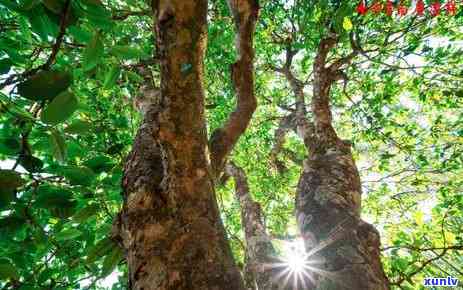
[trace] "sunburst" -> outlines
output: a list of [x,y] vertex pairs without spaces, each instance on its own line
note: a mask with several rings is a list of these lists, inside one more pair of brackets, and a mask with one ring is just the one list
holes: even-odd
[[316,264],[322,262],[309,257],[305,251],[302,239],[296,239],[296,240],[284,242],[282,250],[282,256],[278,259],[282,262],[272,264],[271,267],[281,269],[281,270],[275,279],[284,285],[291,283],[293,289],[305,289],[308,281],[314,282],[313,272],[314,273],[320,272],[316,268]]
[[320,265],[324,263],[322,259],[318,258],[316,254],[328,246],[342,237],[345,233],[345,225],[349,222],[350,218],[346,218],[337,225],[330,233],[327,238],[321,241],[315,246],[308,251],[306,251],[303,240],[300,238],[290,241],[283,242],[282,255],[279,259],[281,262],[272,264],[271,267],[281,269],[276,279],[285,285],[292,282],[292,289],[306,289],[308,283],[315,283],[315,276],[322,276],[334,281],[337,280],[334,273],[321,269]]

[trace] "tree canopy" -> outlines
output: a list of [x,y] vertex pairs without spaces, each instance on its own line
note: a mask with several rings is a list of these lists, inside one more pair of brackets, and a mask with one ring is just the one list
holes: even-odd
[[[327,56],[327,61],[341,69],[331,90],[331,102],[334,125],[341,138],[350,141],[362,182],[362,216],[380,231],[382,262],[393,289],[419,289],[424,277],[446,276],[462,277],[463,226],[463,86],[463,7],[458,3],[455,16],[443,11],[437,16],[427,10],[420,16],[410,10],[407,15],[368,12],[362,16],[355,1],[261,1],[254,42],[255,89],[258,105],[250,124],[234,148],[229,159],[246,175],[250,194],[261,206],[265,227],[278,253],[283,255],[288,243],[295,243],[300,239],[294,215],[296,186],[307,154],[303,141],[286,123],[297,110],[297,87],[307,100],[311,99],[314,76],[313,66],[320,43],[327,33],[337,34],[336,45]],[[159,58],[156,43],[157,36],[149,1],[61,0],[0,0],[0,217],[0,289],[127,289],[127,269],[123,250],[110,238],[113,220],[122,207],[121,184],[123,166],[143,117],[140,111],[140,93],[149,81],[153,87],[161,87]],[[208,134],[221,127],[235,107],[237,99],[230,66],[236,59],[234,22],[225,0],[215,0],[208,3],[208,35],[204,77]],[[234,182],[226,170],[217,186],[216,193],[222,219],[236,260],[244,264],[245,238],[240,212],[240,202],[235,195]],[[180,70],[186,73],[193,68],[186,62]],[[427,9],[435,1],[424,1]]]

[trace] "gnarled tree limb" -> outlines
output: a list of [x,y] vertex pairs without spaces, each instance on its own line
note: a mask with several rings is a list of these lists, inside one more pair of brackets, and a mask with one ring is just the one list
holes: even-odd
[[278,154],[281,152],[285,139],[287,133],[294,128],[295,118],[295,114],[293,113],[282,118],[279,124],[277,129],[274,134],[274,144],[271,151],[270,156],[270,162],[280,174],[281,173],[287,170],[287,169],[283,162],[278,159]]
[[278,273],[282,270],[278,268],[278,260],[275,256],[275,251],[262,219],[262,210],[260,204],[253,199],[250,193],[246,175],[243,169],[230,161],[225,167],[225,173],[233,177],[235,185],[235,195],[240,204],[241,210],[241,218],[245,233],[246,245],[246,263],[244,271],[244,277],[247,289],[256,289],[262,289],[273,290],[282,289],[281,282],[277,281]]
[[237,32],[236,45],[238,52],[238,58],[231,68],[231,75],[237,98],[237,105],[235,110],[230,114],[229,118],[221,128],[216,129],[213,133],[209,142],[211,154],[211,163],[214,174],[218,176],[222,170],[228,155],[231,151],[239,138],[248,126],[252,116],[257,106],[257,102],[254,91],[254,70],[253,63],[254,59],[253,38],[255,28],[255,24],[258,16],[259,5],[257,0],[229,0],[228,3],[233,16]]
[[286,58],[284,66],[280,68],[278,67],[272,67],[272,69],[284,75],[288,81],[295,97],[296,101],[296,111],[285,117],[281,121],[278,128],[275,132],[275,143],[272,149],[270,159],[279,172],[284,171],[285,167],[283,163],[277,159],[277,156],[281,150],[284,142],[284,139],[289,130],[294,130],[307,144],[310,133],[313,129],[312,123],[308,120],[305,100],[304,87],[304,83],[295,76],[291,69],[292,61],[298,50],[293,50],[289,43],[286,48]]
[[333,80],[329,74],[330,70],[326,66],[326,61],[329,51],[338,43],[338,37],[335,35],[329,35],[329,36],[321,40],[318,48],[317,55],[315,59],[313,67],[314,73],[314,93],[312,99],[312,109],[314,124],[317,130],[322,130],[330,127],[332,132],[333,130],[331,126],[332,120],[332,116],[329,103],[329,93]]

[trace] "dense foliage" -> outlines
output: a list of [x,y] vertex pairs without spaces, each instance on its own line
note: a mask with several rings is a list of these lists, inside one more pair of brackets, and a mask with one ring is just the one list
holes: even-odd
[[[380,230],[382,238],[383,258],[389,281],[402,289],[417,289],[425,276],[462,276],[463,225],[463,125],[461,81],[463,77],[463,7],[454,17],[442,13],[439,17],[410,15],[402,17],[369,13],[359,16],[355,11],[357,4],[351,1],[261,1],[261,14],[256,36],[256,89],[259,105],[249,128],[235,147],[232,159],[247,172],[251,192],[265,212],[265,222],[276,245],[297,238],[294,216],[294,193],[305,152],[301,140],[294,134],[289,134],[279,158],[285,168],[279,168],[269,159],[280,119],[294,110],[295,98],[287,80],[274,68],[283,66],[287,49],[297,50],[291,69],[305,85],[306,97],[310,98],[313,59],[321,37],[328,30],[335,31],[341,39],[332,58],[346,57],[356,50],[345,76],[332,91],[332,102],[337,130],[343,138],[351,140],[362,179],[363,190],[363,215]],[[140,118],[136,103],[147,72],[158,78],[159,70],[156,60],[155,37],[150,8],[144,1],[56,0],[0,0],[0,161],[0,260],[0,288],[9,289],[125,289],[126,273],[122,250],[109,239],[113,217],[121,207],[120,184],[124,159],[130,149]],[[205,75],[209,131],[219,126],[233,109],[235,101],[229,66],[234,60],[232,22],[225,1],[210,1],[208,46]],[[234,199],[232,181],[219,186],[217,195],[228,234],[237,260],[243,260],[243,238],[238,201]]]

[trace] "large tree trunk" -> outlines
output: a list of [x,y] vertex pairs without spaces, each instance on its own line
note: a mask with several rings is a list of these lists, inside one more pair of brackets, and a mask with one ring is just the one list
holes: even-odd
[[161,92],[158,102],[152,104],[146,112],[143,123],[136,137],[132,151],[127,160],[123,180],[124,207],[116,224],[116,230],[127,252],[130,289],[149,290],[180,289],[231,289],[244,290],[243,282],[234,262],[221,222],[214,192],[214,183],[208,159],[203,86],[203,58],[206,45],[207,17],[207,0],[152,1],[156,22],[156,30],[161,68]]
[[305,281],[308,285],[307,289],[334,290],[340,289],[363,290],[389,290],[389,283],[384,273],[380,259],[380,236],[373,226],[360,219],[361,199],[361,186],[359,174],[353,159],[349,142],[341,140],[337,135],[332,125],[332,116],[330,106],[330,90],[335,81],[347,78],[341,68],[348,64],[358,52],[355,47],[352,53],[327,65],[326,60],[329,52],[338,42],[337,35],[331,35],[320,42],[313,68],[314,81],[311,108],[313,123],[307,118],[303,83],[295,77],[291,70],[292,58],[298,52],[288,45],[285,66],[273,68],[286,77],[296,97],[296,110],[282,121],[275,135],[276,142],[272,152],[272,159],[278,161],[276,157],[280,150],[283,139],[287,132],[292,128],[303,140],[309,155],[304,162],[296,193],[296,218],[307,252],[307,273],[311,278]]
[[342,73],[339,69],[340,62],[336,62],[331,66],[326,66],[326,58],[329,51],[337,42],[336,36],[331,36],[321,41],[316,59],[314,63],[314,75],[313,94],[311,108],[314,120],[310,130],[305,129],[305,142],[309,152],[309,156],[304,163],[303,173],[300,178],[297,190],[296,211],[298,224],[311,260],[319,260],[310,272],[316,278],[313,289],[333,289],[378,290],[389,289],[388,282],[381,265],[379,248],[380,244],[379,234],[371,225],[361,220],[360,216],[361,200],[361,185],[359,175],[351,152],[350,143],[339,139],[332,125],[332,117],[329,103],[331,86]]

